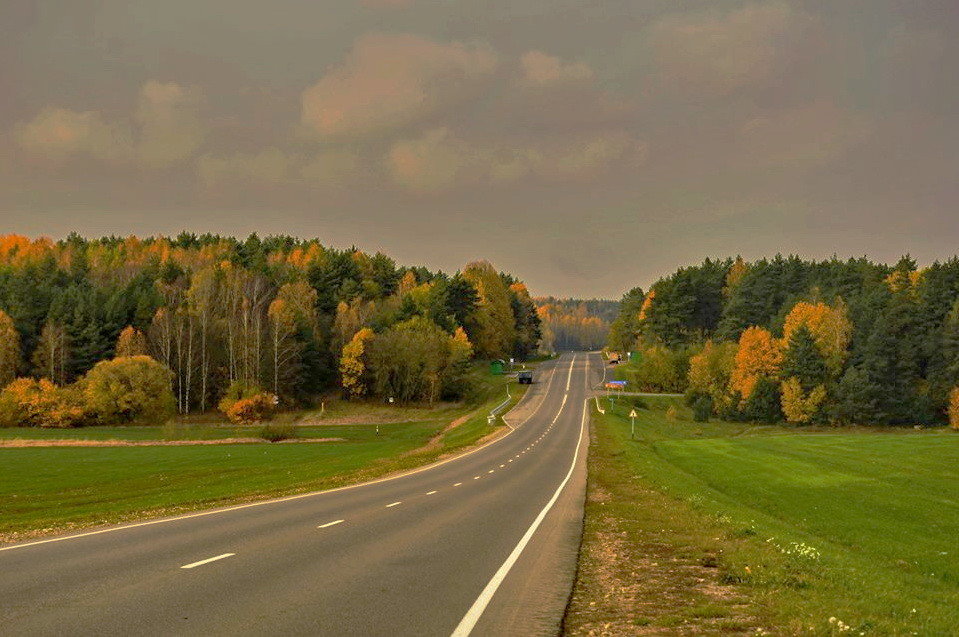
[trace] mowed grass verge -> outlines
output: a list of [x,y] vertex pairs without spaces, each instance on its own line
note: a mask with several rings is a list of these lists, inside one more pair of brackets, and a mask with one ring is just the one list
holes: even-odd
[[959,435],[943,431],[814,430],[715,422],[695,424],[679,399],[643,399],[647,408],[638,408],[637,441],[629,440],[628,402],[595,416],[586,530],[577,585],[567,619],[567,632],[580,635],[593,630],[615,634],[755,633],[759,629],[774,634],[952,635],[959,623]]
[[[298,427],[299,437],[344,438],[343,442],[276,444],[266,443],[193,446],[0,448],[0,541],[10,541],[108,523],[119,522],[277,496],[338,487],[417,467],[464,449],[505,428],[500,421],[490,426],[485,415],[505,398],[506,377],[488,378],[479,404],[438,407],[432,419],[416,422],[383,423],[377,435],[375,424],[315,425]],[[163,440],[162,427],[62,429],[50,436],[62,438],[72,435],[92,439]],[[190,438],[235,437],[237,428],[191,427]],[[522,398],[526,387],[510,383],[513,404]],[[0,429],[3,437],[17,437],[18,431]],[[33,437],[48,435],[48,430],[29,430]],[[448,428],[455,419],[462,419],[456,427]]]

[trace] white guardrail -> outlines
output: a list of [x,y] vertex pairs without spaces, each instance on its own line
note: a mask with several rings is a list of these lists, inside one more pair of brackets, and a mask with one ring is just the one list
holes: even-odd
[[506,386],[507,398],[501,403],[495,407],[491,411],[488,416],[488,422],[492,424],[501,411],[509,404],[512,399],[512,397],[509,391],[509,383],[507,382]]

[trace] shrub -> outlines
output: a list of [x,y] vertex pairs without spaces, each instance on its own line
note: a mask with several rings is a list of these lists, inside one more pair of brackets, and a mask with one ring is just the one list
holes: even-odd
[[10,383],[0,394],[0,426],[30,426],[60,428],[80,426],[89,416],[81,393],[74,387],[59,387],[47,379],[20,378]]
[[9,393],[4,391],[0,393],[0,427],[17,427],[23,424],[23,417],[18,401]]
[[81,426],[88,423],[91,419],[91,414],[86,404],[82,390],[76,385],[61,387],[54,386],[51,398],[47,404],[48,410],[44,415],[44,419],[40,426],[45,427],[68,428]]
[[163,365],[148,356],[130,356],[100,362],[83,378],[82,386],[87,405],[101,423],[163,423],[175,412],[175,400],[170,387],[171,372]]
[[283,440],[295,438],[296,434],[295,429],[293,425],[288,425],[266,424],[261,429],[259,433],[259,437],[270,442],[278,442]]
[[[274,394],[260,393],[250,397],[231,401],[224,412],[231,422],[244,425],[260,423],[271,418],[278,404],[278,398]],[[221,400],[221,409],[223,402]]]
[[241,381],[233,381],[227,389],[224,395],[218,404],[218,409],[226,415],[235,403],[243,399],[248,399],[265,392],[258,386],[247,384]]
[[711,398],[707,395],[701,395],[692,402],[693,418],[694,422],[708,422],[713,410],[713,406]]

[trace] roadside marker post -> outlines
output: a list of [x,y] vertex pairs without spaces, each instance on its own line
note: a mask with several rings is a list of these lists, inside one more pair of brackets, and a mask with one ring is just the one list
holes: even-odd
[[638,414],[635,409],[632,409],[629,415],[631,422],[631,439],[635,441],[635,420]]

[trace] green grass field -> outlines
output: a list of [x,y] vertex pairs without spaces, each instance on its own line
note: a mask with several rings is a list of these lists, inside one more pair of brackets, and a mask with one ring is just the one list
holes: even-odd
[[[653,515],[635,510],[622,526],[635,544],[655,534],[668,543],[673,536],[681,554],[689,556],[718,555],[718,584],[728,585],[735,602],[725,603],[721,596],[708,602],[716,618],[729,617],[730,630],[744,626],[743,616],[777,634],[881,634],[952,635],[959,630],[959,435],[947,431],[807,430],[720,422],[693,423],[680,399],[644,399],[637,421],[637,441],[629,440],[628,402],[622,402],[595,422],[606,479],[635,481],[650,492],[630,495],[660,509]],[[673,626],[692,621],[681,603],[652,616],[652,625]],[[597,582],[580,582],[580,599],[591,599]],[[702,606],[704,599],[689,600],[690,606]]]
[[[234,444],[201,446],[0,448],[0,537],[10,539],[266,497],[335,487],[418,466],[471,445],[498,429],[487,422],[487,411],[504,400],[505,377],[484,377],[480,402],[469,405],[440,405],[431,410],[412,407],[423,420],[412,422],[387,422],[380,425],[378,435],[374,423],[297,426],[297,437],[342,438],[342,442],[287,444]],[[69,430],[25,429],[0,429],[1,438],[68,438],[140,440],[205,439],[255,435],[256,428],[217,427],[209,425],[185,425],[171,432],[170,427],[97,427]],[[370,407],[359,403],[354,420],[369,417]],[[526,386],[510,385],[514,403],[522,397]],[[455,418],[471,417],[448,431],[443,431]],[[339,406],[339,419],[349,416],[347,407]]]

